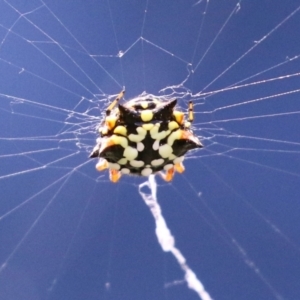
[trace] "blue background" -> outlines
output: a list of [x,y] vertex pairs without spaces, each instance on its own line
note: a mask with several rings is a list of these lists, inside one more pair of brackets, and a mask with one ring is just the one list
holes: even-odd
[[[299,100],[299,76],[285,77],[299,72],[300,35],[299,1],[258,0],[238,2],[234,1],[185,1],[25,1],[9,0],[0,2],[0,126],[1,130],[0,175],[1,206],[0,214],[0,298],[5,300],[28,299],[78,300],[85,299],[197,299],[197,295],[182,282],[183,274],[170,254],[162,252],[156,239],[153,219],[138,193],[138,186],[144,179],[123,176],[119,184],[110,184],[106,172],[98,173],[87,156],[95,144],[96,128],[101,113],[117,93],[126,88],[126,100],[145,92],[156,94],[168,86],[177,86],[172,97],[186,95],[178,101],[184,110],[188,100],[193,99],[195,106],[194,129],[205,145],[204,149],[190,154],[185,161],[186,172],[175,177],[172,183],[167,184],[159,180],[158,198],[177,245],[210,294],[215,299],[300,299],[300,229]],[[254,82],[260,83],[213,94],[209,92]],[[265,80],[286,76],[270,83]],[[284,21],[294,11],[293,16]]]

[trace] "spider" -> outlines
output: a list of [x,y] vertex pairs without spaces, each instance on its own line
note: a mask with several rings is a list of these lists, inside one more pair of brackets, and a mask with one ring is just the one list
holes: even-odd
[[140,96],[129,101],[123,105],[118,103],[124,95],[125,91],[122,91],[106,109],[106,114],[98,129],[100,136],[97,140],[94,148],[89,157],[94,158],[99,157],[99,162],[95,165],[98,172],[108,168],[111,182],[118,182],[122,174],[126,174],[142,176],[148,176],[151,174],[159,173],[165,181],[172,181],[175,171],[181,174],[184,170],[183,162],[185,154],[190,150],[203,147],[202,143],[193,133],[191,129],[191,124],[194,118],[192,101],[190,101],[188,106],[187,121],[184,120],[184,113],[175,109],[178,100],[164,101],[160,100],[151,95]]

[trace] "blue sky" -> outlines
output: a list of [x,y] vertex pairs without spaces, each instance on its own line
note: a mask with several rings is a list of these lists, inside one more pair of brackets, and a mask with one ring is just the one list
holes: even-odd
[[170,254],[162,252],[156,240],[154,222],[138,191],[138,185],[145,179],[123,176],[118,184],[110,184],[106,172],[98,173],[88,155],[96,141],[96,126],[105,107],[122,88],[126,88],[125,101],[143,92],[177,98],[181,109],[185,109],[188,101],[193,100],[195,107],[194,131],[203,141],[204,149],[186,156],[184,174],[176,175],[172,183],[166,184],[159,179],[158,198],[177,245],[213,299],[300,299],[299,178],[300,174],[299,155],[299,67],[300,41],[298,37],[300,23],[298,1],[209,1],[151,1],[32,1],[0,0],[0,102],[1,152],[0,188],[1,194],[0,219],[0,298],[7,300],[121,299],[125,300],[146,299],[199,299],[183,282],[183,274]]

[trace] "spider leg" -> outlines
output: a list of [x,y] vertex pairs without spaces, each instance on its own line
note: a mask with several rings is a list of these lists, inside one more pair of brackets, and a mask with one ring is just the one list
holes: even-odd
[[99,162],[96,164],[96,168],[99,172],[100,171],[104,170],[108,168],[108,163],[106,159],[100,158]]
[[189,101],[188,110],[188,120],[191,124],[194,120],[194,116],[193,103],[192,101]]
[[106,115],[109,116],[112,110],[117,104],[124,95],[125,94],[125,90],[121,91],[118,95],[108,107],[106,110]]
[[177,163],[173,165],[175,166],[169,169],[164,173],[165,172],[159,172],[159,173],[163,180],[167,181],[168,182],[172,181],[175,174],[175,172],[182,173],[186,170],[185,169],[184,165],[180,162],[181,163]]
[[[109,177],[111,181],[115,183],[118,182],[121,177],[121,172],[115,169],[109,169]],[[106,159],[100,158],[99,162],[97,163],[96,168],[98,171],[102,171],[110,167]]]
[[117,170],[114,169],[110,169],[109,172],[109,176],[111,181],[115,183],[118,182],[121,177],[121,172]]
[[159,173],[163,180],[167,181],[168,182],[172,181],[173,177],[174,177],[175,169],[174,167],[173,167],[169,169],[164,173],[165,172],[161,172]]
[[178,163],[174,165],[174,169],[177,171],[175,172],[182,173],[185,171],[185,168],[183,164],[182,163]]

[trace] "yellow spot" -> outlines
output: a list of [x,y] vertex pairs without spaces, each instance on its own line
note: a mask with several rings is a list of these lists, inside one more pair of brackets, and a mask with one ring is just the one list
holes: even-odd
[[152,146],[153,150],[156,151],[158,150],[160,143],[160,141],[159,140],[155,140],[155,141]]
[[143,122],[147,122],[152,120],[153,116],[153,112],[150,110],[145,110],[141,112],[141,118]]
[[117,134],[119,134],[125,136],[127,135],[127,129],[123,126],[118,126],[114,129],[114,133]]
[[115,116],[107,116],[105,119],[105,124],[109,130],[111,130],[115,127],[117,119]]
[[184,158],[184,156],[179,156],[181,157],[177,157],[177,158],[173,160],[174,164],[178,164],[183,162]]
[[175,119],[179,125],[182,125],[183,123],[184,117],[184,113],[179,111],[175,111],[174,110],[173,115],[175,118]]
[[114,170],[119,170],[120,169],[120,165],[117,163],[108,163],[109,169]]
[[151,133],[151,137],[155,140],[161,140],[165,138],[169,133],[170,135],[170,130],[166,130],[168,131],[163,131],[152,134]]
[[122,168],[121,171],[122,174],[130,174],[130,170],[127,168]]
[[138,133],[136,134],[130,134],[128,137],[129,140],[133,142],[136,142],[137,143],[142,141],[145,137],[147,133],[147,132],[144,128],[140,127],[136,127],[138,128],[136,129]]
[[171,133],[167,140],[168,145],[172,146],[176,139],[177,140],[181,139],[182,134],[182,130],[178,129],[180,130],[176,130],[175,132]]
[[130,161],[135,159],[138,155],[138,153],[137,149],[136,149],[132,147],[129,146],[125,148],[123,155],[126,159]]
[[153,135],[154,136],[158,134],[158,132],[160,125],[159,123],[156,123],[152,128],[150,131],[150,134],[153,139]]
[[146,101],[141,101],[140,105],[141,105],[143,109],[146,109],[148,106],[148,102]]
[[137,144],[137,149],[139,152],[143,151],[145,147],[143,143],[139,142]]
[[160,159],[156,159],[151,161],[151,165],[155,167],[156,166],[158,166],[164,163],[164,161],[161,157]]
[[172,154],[173,150],[171,146],[167,144],[160,146],[158,151],[161,157],[163,158],[167,158]]
[[140,168],[140,167],[144,166],[144,162],[143,161],[133,160],[131,162],[130,160],[130,165],[136,168]]
[[177,158],[176,157],[173,153],[168,157],[169,160],[173,160]]
[[152,174],[152,169],[150,168],[145,168],[141,171],[141,175],[144,176],[148,176]]
[[128,137],[129,140],[136,143],[141,142],[145,137],[146,136],[135,134],[130,134]]
[[120,172],[117,170],[111,169],[109,173],[110,177],[110,180],[115,183],[118,182],[121,176],[121,172]]
[[172,164],[168,164],[164,166],[164,170],[166,171],[172,168],[173,168],[174,165]]
[[150,124],[152,123],[148,124],[144,124],[142,125],[143,129],[147,130],[145,131],[150,131],[154,126],[154,124]]
[[111,141],[116,145],[120,145],[124,148],[126,148],[128,146],[128,142],[127,138],[115,135],[112,135],[110,138]]
[[177,122],[173,121],[171,121],[170,123],[169,121],[168,127],[170,131],[171,129],[171,131],[175,129],[179,128],[179,126]]
[[126,165],[127,163],[127,159],[125,158],[121,158],[123,159],[120,159],[117,163],[121,165]]
[[144,135],[144,137],[147,133],[146,130],[141,127],[137,127],[137,129],[136,129],[139,135]]

